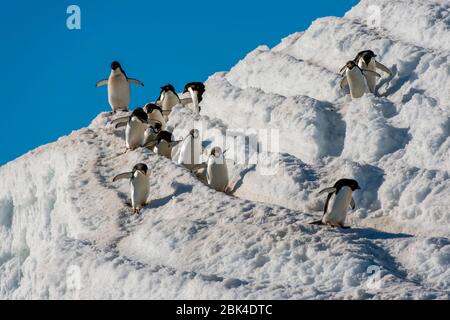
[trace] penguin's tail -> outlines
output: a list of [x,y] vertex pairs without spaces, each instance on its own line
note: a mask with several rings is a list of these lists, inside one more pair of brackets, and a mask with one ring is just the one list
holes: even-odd
[[324,225],[323,221],[322,220],[318,220],[316,221],[311,222],[308,224],[313,225]]

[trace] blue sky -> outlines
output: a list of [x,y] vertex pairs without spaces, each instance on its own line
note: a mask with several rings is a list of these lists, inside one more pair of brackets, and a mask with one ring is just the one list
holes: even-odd
[[[318,17],[334,15],[341,16],[359,1],[355,0],[320,0],[305,2],[296,0],[258,1],[199,1],[82,0],[64,1],[47,0],[31,1],[2,1],[0,15],[0,35],[3,43],[0,52],[3,75],[0,79],[2,106],[0,145],[0,165],[13,159],[40,145],[54,141],[59,137],[89,124],[98,113],[110,110],[107,100],[106,87],[95,88],[95,82],[108,76],[110,63],[115,59],[121,62],[129,77],[137,78],[145,83],[145,88],[132,86],[131,109],[156,99],[161,84],[172,83],[180,91],[185,83],[192,81],[204,81],[214,72],[228,70],[250,51],[262,43],[273,47],[284,37],[296,31],[303,31]],[[81,7],[81,30],[69,31],[66,26],[67,8],[71,3]]]

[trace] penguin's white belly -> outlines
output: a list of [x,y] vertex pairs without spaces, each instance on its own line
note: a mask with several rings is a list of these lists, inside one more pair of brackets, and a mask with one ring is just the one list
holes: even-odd
[[193,90],[194,89],[190,88],[188,89],[192,99],[192,102],[194,106],[194,111],[198,114],[200,112],[199,107],[198,96],[198,92]]
[[111,106],[114,111],[123,110],[127,110],[130,102],[130,87],[128,82],[124,75],[119,76],[113,76],[109,78],[108,85],[108,96],[109,102]]
[[174,106],[180,103],[180,102],[179,98],[176,95],[171,92],[168,92],[164,94],[164,97],[162,103],[162,109],[163,111],[165,116],[168,116]]
[[343,187],[336,196],[336,193],[332,196],[328,204],[328,209],[323,219],[324,224],[329,224],[335,226],[343,226],[345,222],[347,215],[348,210],[350,206],[352,197],[352,190],[348,187]]
[[[368,87],[371,93],[374,93],[378,79],[376,75],[376,74],[370,72],[366,73],[365,74],[365,75]],[[370,65],[367,65],[362,61],[360,59],[359,66],[362,69],[369,70],[375,72],[376,72],[376,60],[372,59],[369,64]]]
[[154,147],[154,153],[165,157],[169,159],[171,159],[171,149],[172,149],[168,143],[166,141],[162,140],[159,144]]
[[162,114],[158,111],[154,111],[150,114],[149,115],[149,121],[152,122],[157,122],[161,123],[162,130],[164,130],[166,125],[166,122]]
[[210,160],[208,164],[207,173],[207,181],[209,186],[217,191],[224,192],[225,192],[228,186],[229,181],[228,176],[228,172],[227,167],[225,163],[221,164],[215,163],[216,162]]
[[136,173],[134,178],[131,183],[131,196],[132,204],[133,208],[137,209],[141,209],[146,203],[149,195],[150,186],[149,185],[149,178],[146,176],[142,174],[138,173]]
[[353,70],[349,70],[347,73],[347,78],[350,90],[351,96],[356,99],[362,97],[366,92],[367,94],[368,90],[366,79],[364,75],[362,74],[360,70],[355,67]]
[[144,144],[145,137],[145,133],[147,129],[147,125],[140,122],[140,121],[136,120],[132,120],[131,123],[127,124],[125,136],[126,136],[126,144],[127,148],[133,150],[140,147]]
[[191,168],[195,165],[200,163],[200,158],[202,150],[201,144],[198,139],[188,138],[183,142],[178,159],[178,164],[181,164],[185,166],[190,169]]

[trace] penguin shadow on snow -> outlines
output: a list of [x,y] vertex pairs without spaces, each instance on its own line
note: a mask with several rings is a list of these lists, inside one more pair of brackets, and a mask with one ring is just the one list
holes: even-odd
[[180,183],[173,183],[172,186],[175,189],[173,193],[169,195],[162,198],[156,199],[150,199],[145,207],[146,208],[150,208],[152,209],[165,206],[167,204],[174,198],[183,194],[188,194],[192,193],[193,187],[192,185],[188,185]]
[[243,182],[245,177],[249,172],[257,170],[256,169],[256,165],[253,165],[249,167],[242,171],[241,171],[239,175],[230,189],[227,193],[227,194],[232,195],[243,185]]
[[353,235],[357,238],[361,239],[376,240],[402,239],[413,238],[414,236],[409,234],[399,233],[391,233],[378,230],[371,228],[351,228],[347,229],[342,229],[342,233],[349,235]]

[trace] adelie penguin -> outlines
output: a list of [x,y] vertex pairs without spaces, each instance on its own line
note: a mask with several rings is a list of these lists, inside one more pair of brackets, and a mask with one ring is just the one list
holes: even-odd
[[161,108],[155,104],[151,103],[147,103],[143,108],[146,113],[147,113],[149,120],[150,123],[155,122],[159,122],[161,125],[163,130],[166,126],[166,121],[163,115],[163,112]]
[[198,114],[200,113],[201,109],[199,105],[203,98],[203,95],[205,91],[205,86],[203,83],[199,82],[192,82],[185,85],[183,93],[189,93],[191,97],[195,112]]
[[377,81],[378,76],[376,72],[378,68],[383,71],[392,76],[392,71],[376,60],[377,55],[375,55],[373,51],[369,50],[365,50],[358,53],[354,61],[358,66],[362,70],[367,70],[371,72],[365,74],[367,80],[367,84],[371,93],[375,93]]
[[114,60],[111,65],[111,71],[110,75],[108,79],[97,82],[96,86],[99,87],[104,85],[108,85],[108,100],[113,112],[122,111],[127,111],[129,106],[130,100],[130,82],[141,86],[145,86],[141,81],[134,79],[128,78],[120,63]]
[[134,213],[139,213],[144,206],[146,205],[150,190],[149,173],[147,165],[141,163],[134,166],[132,172],[128,172],[120,174],[113,178],[113,182],[123,179],[129,179],[130,183],[131,202]]
[[145,147],[152,149],[154,153],[165,157],[169,159],[172,159],[172,148],[179,144],[182,141],[173,141],[172,138],[172,133],[171,133],[167,131],[160,131],[157,135],[155,139],[151,140],[146,143]]
[[175,89],[172,84],[168,84],[161,87],[161,91],[159,97],[156,102],[156,105],[161,107],[163,114],[164,117],[167,122],[168,118],[168,117],[171,112],[173,107],[179,104],[181,104],[181,101],[178,95],[175,91]]
[[148,115],[142,108],[138,108],[133,111],[131,115],[126,117],[122,117],[114,120],[111,123],[117,128],[122,127],[126,125],[125,136],[127,151],[130,150],[132,151],[144,145],[146,137],[145,138],[145,133],[148,128]]
[[355,209],[356,205],[353,196],[353,191],[361,189],[357,181],[352,179],[342,179],[337,181],[333,187],[327,188],[319,192],[319,195],[324,194],[328,194],[326,200],[322,219],[311,223],[311,224],[324,225],[329,225],[334,227],[349,228],[345,226],[345,221],[347,216],[347,212],[349,208]]
[[340,84],[342,89],[348,85],[350,89],[350,93],[352,98],[356,99],[362,97],[366,93],[370,92],[367,82],[366,77],[367,75],[372,74],[378,77],[382,76],[373,71],[362,69],[353,61],[348,61],[345,66],[341,69],[340,73],[342,74],[343,78]]
[[222,152],[222,149],[218,147],[214,147],[211,151],[208,161],[206,174],[207,182],[209,186],[217,191],[224,192],[228,192],[229,182],[228,170],[225,157],[225,152]]

